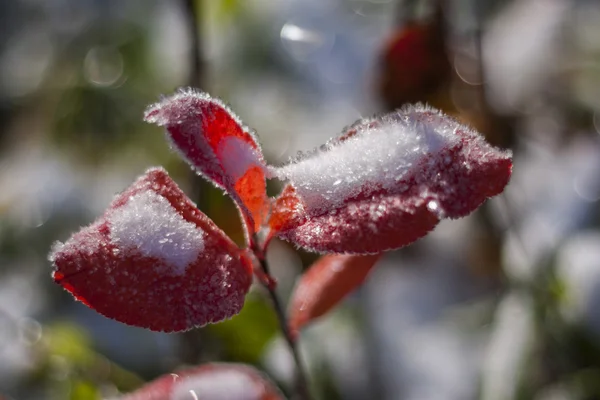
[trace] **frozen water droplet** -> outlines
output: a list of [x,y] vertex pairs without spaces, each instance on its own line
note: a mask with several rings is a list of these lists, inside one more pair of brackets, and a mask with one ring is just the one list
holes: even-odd
[[437,211],[438,207],[439,209],[439,204],[434,200],[432,200],[428,202],[427,206],[428,210],[432,211],[433,212]]
[[433,213],[439,218],[437,219],[442,219],[445,217],[445,213],[438,201],[434,200],[430,200],[427,204],[427,209]]

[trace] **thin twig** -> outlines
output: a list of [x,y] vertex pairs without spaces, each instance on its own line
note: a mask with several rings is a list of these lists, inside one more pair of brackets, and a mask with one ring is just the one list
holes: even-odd
[[[181,4],[187,30],[190,40],[192,44],[191,48],[189,64],[189,75],[187,78],[187,85],[191,87],[202,88],[204,70],[203,65],[201,27],[200,8],[200,2],[193,0],[182,0]],[[203,331],[196,329],[183,333],[181,338],[183,346],[181,356],[182,360],[188,364],[197,364],[205,350],[202,344],[205,340],[202,340]],[[190,196],[199,205],[206,204],[206,196],[203,187],[206,186],[201,178],[193,170],[189,170],[189,175],[191,191]]]
[[[308,387],[308,383],[303,365],[295,338],[292,335],[289,329],[286,316],[281,303],[275,291],[274,285],[266,281],[262,283],[268,292],[274,307],[281,330],[295,361],[296,368],[295,383],[296,390],[301,400],[310,400],[311,398]],[[255,254],[260,263],[261,268],[266,277],[271,277],[270,271],[267,260],[262,251],[255,251]]]
[[[208,90],[204,87],[205,79],[205,68],[203,56],[202,17],[201,15],[202,7],[202,2],[195,0],[183,0],[183,7],[184,15],[188,29],[191,45],[189,70],[189,74],[187,78],[187,85],[193,88],[197,88],[203,90]],[[191,197],[199,205],[204,205],[207,211],[208,195],[209,191],[205,188],[209,186],[193,169],[189,169],[189,178],[191,182]]]
[[203,45],[200,35],[201,35],[201,21],[199,17],[199,13],[201,9],[201,4],[195,0],[184,0],[185,16],[188,22],[191,42],[192,46],[191,55],[191,60],[188,84],[192,87],[201,88],[204,69],[204,64],[202,55]]
[[[275,288],[274,281],[269,272],[268,264],[262,250],[256,250],[257,238],[253,238],[253,243],[254,253],[259,262],[266,279],[263,283],[269,293],[282,331],[286,341],[292,353],[296,366],[296,377],[295,382],[296,390],[301,400],[311,400],[308,388],[306,376],[296,343],[289,330],[286,317],[281,304],[275,292]],[[200,22],[197,17],[199,9],[197,1],[191,0],[184,0],[184,4],[188,21],[191,29],[192,47],[190,76],[188,82],[191,87],[202,87],[202,77],[204,70],[204,65],[202,57],[200,34]]]

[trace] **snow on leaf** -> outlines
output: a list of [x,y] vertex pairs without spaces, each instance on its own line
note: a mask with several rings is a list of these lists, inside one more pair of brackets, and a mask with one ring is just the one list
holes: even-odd
[[323,315],[340,303],[344,298],[361,285],[374,265],[380,258],[382,254],[368,255],[341,255],[333,254],[323,256],[319,259],[302,275],[295,288],[290,302],[290,306],[288,311],[290,331],[294,333],[313,320]]
[[127,203],[113,212],[108,219],[111,228],[109,236],[112,242],[126,251],[138,251],[144,256],[162,259],[173,267],[170,272],[176,275],[183,275],[188,265],[195,260],[204,249],[204,240],[205,232],[199,229],[192,223],[186,221],[169,203],[165,198],[152,191],[146,191],[130,197]]
[[134,392],[122,397],[121,400],[190,400],[194,399],[205,400],[282,400],[283,397],[278,389],[265,376],[255,369],[247,365],[239,364],[212,363],[160,377]]
[[347,253],[374,253],[407,245],[431,231],[442,218],[458,218],[470,214],[489,197],[499,194],[509,181],[512,167],[511,154],[492,147],[476,132],[434,109],[417,105],[375,118],[361,120],[345,130],[341,136],[309,154],[283,167],[273,169],[273,173],[281,179],[289,180],[290,184],[275,202],[269,222],[271,233],[312,251]]
[[266,195],[265,172],[265,163],[256,137],[226,105],[217,99],[211,98],[208,94],[188,89],[166,98],[160,102],[149,106],[144,115],[145,121],[166,127],[167,136],[172,145],[195,170],[224,190],[232,197],[240,209],[247,227],[251,234],[258,230],[264,221],[268,211],[268,200]]
[[104,315],[124,323],[159,331],[180,331],[229,318],[240,311],[251,282],[251,263],[244,252],[237,247],[207,216],[200,212],[171,179],[163,169],[155,168],[149,170],[124,192],[117,195],[103,216],[71,237],[66,243],[56,243],[49,257],[54,267],[53,278],[80,301]]

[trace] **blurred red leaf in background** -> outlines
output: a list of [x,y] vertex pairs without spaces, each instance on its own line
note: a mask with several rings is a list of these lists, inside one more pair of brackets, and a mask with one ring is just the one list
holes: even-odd
[[396,30],[384,46],[381,57],[381,65],[378,85],[379,93],[387,108],[391,110],[402,106],[407,103],[412,103],[426,101],[437,106],[442,106],[436,98],[447,89],[452,75],[452,67],[449,61],[445,46],[443,16],[440,14],[428,21],[411,21]]

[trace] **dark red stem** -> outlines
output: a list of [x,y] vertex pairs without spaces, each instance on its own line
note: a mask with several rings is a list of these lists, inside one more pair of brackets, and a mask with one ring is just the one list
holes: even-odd
[[[276,286],[276,279],[271,275],[269,266],[266,258],[265,251],[259,248],[255,248],[253,252],[260,264],[260,269],[258,277],[263,285],[267,290],[271,299],[281,330],[295,361],[296,370],[295,373],[295,388],[300,400],[312,400],[309,390],[306,375],[295,337],[289,329],[288,322],[282,304],[277,295],[275,290]],[[255,236],[253,242],[258,243]]]

